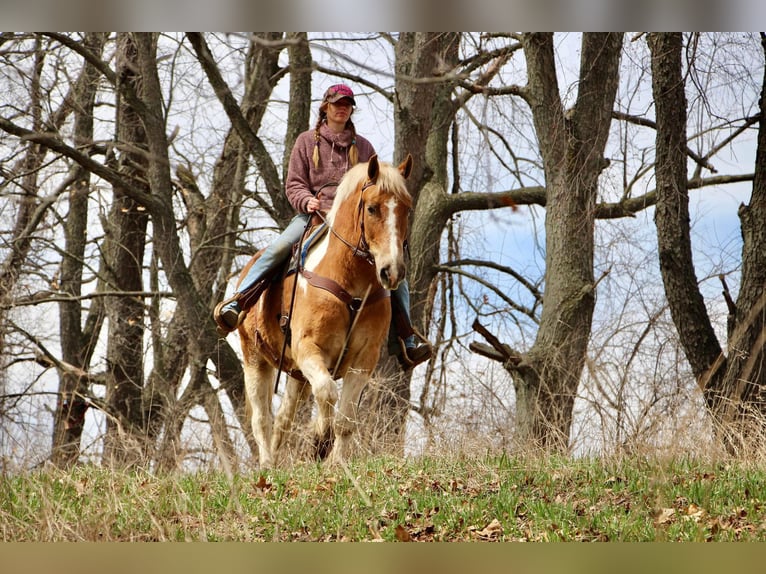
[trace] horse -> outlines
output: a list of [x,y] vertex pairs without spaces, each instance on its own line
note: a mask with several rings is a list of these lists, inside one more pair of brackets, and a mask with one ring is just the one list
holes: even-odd
[[[412,198],[405,185],[414,161],[409,154],[399,166],[379,161],[376,154],[367,162],[353,166],[339,182],[333,203],[325,218],[326,232],[307,250],[303,264],[299,260],[296,272],[283,275],[267,287],[239,325],[247,403],[261,468],[274,467],[279,450],[291,428],[298,404],[312,393],[317,407],[313,425],[314,455],[334,465],[349,457],[357,421],[357,411],[362,392],[378,362],[382,345],[386,341],[391,317],[390,291],[396,289],[406,274],[405,252]],[[286,374],[285,392],[276,416],[272,416],[272,400],[280,370]],[[342,381],[339,394],[337,382]]]

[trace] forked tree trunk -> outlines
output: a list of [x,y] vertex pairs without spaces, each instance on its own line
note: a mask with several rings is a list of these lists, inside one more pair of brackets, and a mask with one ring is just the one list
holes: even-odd
[[607,164],[603,154],[609,132],[611,111],[615,100],[623,34],[583,34],[580,76],[577,99],[572,109],[565,113],[559,94],[552,34],[526,34],[523,41],[528,73],[527,100],[531,108],[545,168],[547,196],[546,203],[546,264],[544,302],[539,328],[534,344],[516,368],[517,439],[529,446],[558,450],[567,449],[575,398],[585,362],[596,295],[596,284],[593,267],[595,209],[599,175]]

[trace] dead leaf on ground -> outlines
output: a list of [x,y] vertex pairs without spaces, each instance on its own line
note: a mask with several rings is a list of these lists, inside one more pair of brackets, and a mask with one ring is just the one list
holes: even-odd
[[503,532],[502,524],[495,517],[487,526],[481,530],[479,530],[474,527],[473,528],[475,536],[482,540],[497,540],[502,536]]
[[705,510],[692,503],[688,507],[685,512],[686,518],[695,521],[693,522],[698,522],[702,519],[705,514]]
[[272,484],[267,481],[264,475],[260,475],[258,481],[254,485],[255,488],[262,491],[266,491],[271,489]]
[[661,508],[657,513],[655,517],[655,525],[661,525],[669,523],[672,519],[676,512],[674,508]]
[[397,525],[395,528],[395,535],[397,540],[401,542],[411,542],[412,538],[409,532],[406,528],[401,525]]

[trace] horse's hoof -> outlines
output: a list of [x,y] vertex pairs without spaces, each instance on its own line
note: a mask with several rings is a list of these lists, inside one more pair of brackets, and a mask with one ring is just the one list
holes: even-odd
[[332,450],[334,441],[334,436],[331,428],[321,437],[315,436],[315,446],[314,444],[316,459],[322,461],[327,458]]

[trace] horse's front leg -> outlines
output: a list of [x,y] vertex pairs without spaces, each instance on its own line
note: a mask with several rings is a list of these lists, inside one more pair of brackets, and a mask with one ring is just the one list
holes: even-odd
[[369,380],[369,371],[349,369],[343,379],[343,384],[341,392],[339,405],[335,417],[334,424],[335,444],[330,456],[329,463],[336,464],[349,458],[352,451],[354,437],[358,424],[358,410],[361,394]]
[[309,382],[317,407],[317,414],[314,425],[314,429],[317,457],[323,459],[329,454],[333,443],[332,427],[335,405],[339,399],[336,384],[328,370],[319,349],[316,345],[303,341],[301,351],[301,358],[297,361],[301,370]]

